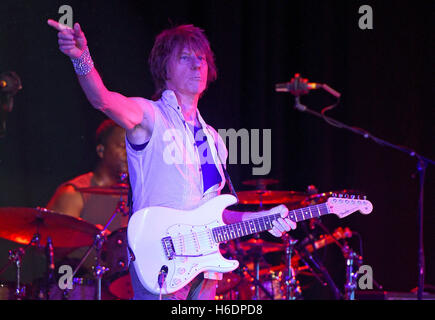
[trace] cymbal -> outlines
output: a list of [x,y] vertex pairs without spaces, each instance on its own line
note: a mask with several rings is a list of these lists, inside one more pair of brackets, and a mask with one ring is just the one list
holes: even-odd
[[84,193],[88,193],[104,195],[118,195],[127,194],[129,190],[129,185],[124,183],[120,183],[115,185],[102,187],[99,186],[82,188],[77,188],[77,191]]
[[279,183],[279,180],[273,179],[255,179],[251,180],[246,180],[242,182],[245,185],[253,186],[257,188],[263,190],[267,188],[265,186]]
[[51,237],[52,241],[54,247],[69,248],[74,248],[91,245],[94,241],[94,237],[100,231],[97,227],[79,218],[76,218],[62,214],[43,208],[10,207],[0,208],[0,237],[21,244],[29,244],[36,233],[39,234],[40,241],[39,242],[40,246],[46,246],[47,237]]
[[347,189],[343,189],[343,190],[320,193],[309,195],[304,199],[302,200],[301,205],[303,206],[307,206],[315,204],[323,203],[327,201],[330,196],[331,198],[334,194],[351,195],[362,195],[362,192],[355,190]]
[[259,239],[251,238],[251,239],[239,243],[239,248],[245,251],[256,250],[260,250],[264,254],[274,252],[282,251],[286,248],[283,244],[279,243],[265,241],[261,239]]
[[294,203],[299,203],[307,198],[307,194],[301,192],[291,191],[283,191],[261,190],[254,190],[250,191],[241,191],[237,193],[239,200],[240,204],[271,204]]

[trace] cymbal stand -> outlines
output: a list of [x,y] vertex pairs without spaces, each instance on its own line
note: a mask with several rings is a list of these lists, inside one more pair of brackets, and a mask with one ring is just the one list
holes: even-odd
[[259,300],[260,296],[259,294],[260,286],[259,288],[260,280],[260,271],[261,247],[260,250],[252,251],[251,252],[254,257],[255,275],[255,280],[254,284],[255,288],[255,300]]
[[343,246],[329,230],[321,221],[322,220],[318,219],[314,222],[327,234],[332,237],[335,243],[341,250],[346,261],[346,278],[344,298],[346,300],[355,300],[355,292],[357,288],[357,282],[358,273],[354,269],[355,264],[358,269],[362,262],[362,257],[357,254],[346,242]]
[[236,247],[235,249],[238,256],[242,257],[243,258],[239,260],[239,270],[243,271],[242,272],[242,276],[244,272],[245,273],[248,274],[253,281],[253,282],[255,289],[255,293],[254,298],[255,300],[259,300],[259,289],[261,289],[266,295],[269,299],[274,300],[274,299],[273,295],[269,293],[265,287],[263,286],[259,280],[259,261],[261,257],[261,254],[255,253],[256,264],[255,262],[256,273],[255,276],[251,273],[249,269],[244,262],[244,256],[245,256],[243,251],[239,249],[238,245],[238,241],[236,239],[235,244],[236,242]]
[[[260,248],[260,252],[254,252],[254,256],[255,276],[255,280],[254,284],[255,290],[255,300],[259,300],[260,288],[259,283],[260,285],[260,266],[261,250]],[[259,193],[259,211],[263,211],[263,193]],[[260,239],[260,235],[261,234],[257,233],[253,235],[256,240]],[[265,291],[264,289],[263,287],[263,291]]]
[[[122,213],[120,214],[126,215],[126,209],[125,202],[123,199],[123,194],[121,193],[120,199],[115,210],[112,215],[106,223],[106,224],[100,232],[96,234],[93,244],[89,246],[87,250],[74,271],[72,277],[73,278],[87,258],[93,249],[95,249],[96,257],[96,262],[94,268],[94,276],[97,280],[96,283],[95,300],[101,300],[102,296],[102,278],[105,273],[110,269],[101,265],[101,253],[104,243],[106,239],[105,232],[117,214]],[[64,296],[67,300],[67,288],[64,291]]]
[[357,288],[357,283],[356,283],[358,276],[358,272],[354,270],[354,265],[357,269],[362,263],[362,257],[357,254],[350,248],[346,243],[342,250],[344,256],[346,260],[346,277],[345,292],[344,296],[345,300],[355,300],[355,292]]
[[25,294],[25,287],[21,287],[21,275],[22,259],[26,252],[29,247],[35,244],[39,246],[40,240],[40,236],[37,231],[33,236],[31,240],[25,247],[21,247],[17,249],[13,250],[9,250],[9,260],[5,266],[0,270],[0,275],[4,272],[10,264],[15,263],[16,267],[16,283],[15,296],[16,300],[20,300],[24,298]]
[[295,300],[301,297],[301,289],[299,285],[299,282],[296,277],[297,274],[295,269],[292,267],[291,262],[293,254],[295,250],[295,246],[298,241],[294,239],[287,233],[284,237],[284,241],[287,243],[286,248],[287,275],[285,280],[286,290],[286,294],[287,300]]
[[[247,273],[253,280],[253,283],[256,289],[257,290],[257,288],[262,290],[266,295],[269,299],[274,300],[274,298],[272,294],[263,286],[259,280],[257,280],[257,276],[255,276],[250,272],[248,268],[245,264],[241,264],[241,269],[242,271]],[[256,292],[254,296],[254,300],[260,300],[259,294],[260,293],[256,291]]]
[[[358,272],[354,272],[354,265],[358,268],[362,265],[363,261],[363,257],[355,252],[348,244],[347,242],[343,245],[339,242],[331,231],[322,223],[320,219],[315,220],[315,224],[321,228],[324,232],[330,236],[341,250],[346,261],[346,275],[345,292],[344,296],[345,300],[355,300],[355,291],[357,287],[356,280],[358,276]],[[375,279],[371,279],[378,290],[383,290],[383,287]],[[353,231],[351,232],[355,235],[359,235],[357,232]]]

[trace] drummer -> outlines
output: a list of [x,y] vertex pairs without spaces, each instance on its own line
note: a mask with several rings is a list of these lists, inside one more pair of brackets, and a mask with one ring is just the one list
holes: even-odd
[[[98,159],[96,166],[92,171],[79,175],[61,184],[49,201],[46,207],[55,212],[82,219],[102,229],[115,213],[115,215],[107,228],[108,232],[126,228],[128,221],[128,208],[124,209],[125,215],[118,209],[122,201],[127,203],[127,195],[125,191],[121,194],[105,194],[93,192],[91,190],[103,190],[120,184],[122,176],[127,173],[127,166],[125,146],[125,130],[119,126],[111,119],[106,119],[101,123],[96,131],[96,152]],[[74,250],[59,248],[53,243],[55,247],[56,265],[67,264],[74,268],[79,264],[88,247],[82,247]],[[94,280],[93,271],[96,256],[94,249],[84,261],[76,276],[88,281]],[[92,294],[89,298],[87,294],[72,298],[81,300],[94,299]],[[103,300],[114,299],[109,293],[103,290]],[[61,297],[55,286],[51,294],[55,297]],[[87,192],[80,191],[87,188]]]
[[[79,218],[101,227],[105,225],[115,211],[121,199],[121,195],[110,195],[98,194],[90,192],[81,192],[77,189],[96,187],[110,187],[120,183],[122,174],[127,173],[127,166],[125,144],[125,130],[119,126],[111,119],[106,119],[99,126],[96,132],[96,152],[98,157],[98,161],[94,170],[80,175],[65,182],[60,185],[48,203],[47,208],[60,213]],[[125,215],[118,213],[109,225],[108,230],[113,231],[127,226],[128,219]]]

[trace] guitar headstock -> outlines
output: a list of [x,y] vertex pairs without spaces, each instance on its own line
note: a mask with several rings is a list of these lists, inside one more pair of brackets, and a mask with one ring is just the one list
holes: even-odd
[[339,218],[343,218],[359,210],[362,214],[369,214],[373,211],[373,206],[371,202],[365,199],[354,198],[350,197],[330,197],[327,201],[328,212],[336,214]]

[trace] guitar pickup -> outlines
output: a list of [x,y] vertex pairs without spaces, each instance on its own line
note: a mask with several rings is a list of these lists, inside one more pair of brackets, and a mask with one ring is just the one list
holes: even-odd
[[171,237],[164,237],[166,238],[162,238],[163,249],[164,249],[165,254],[169,260],[172,260],[174,258],[175,254],[175,250],[172,239]]

